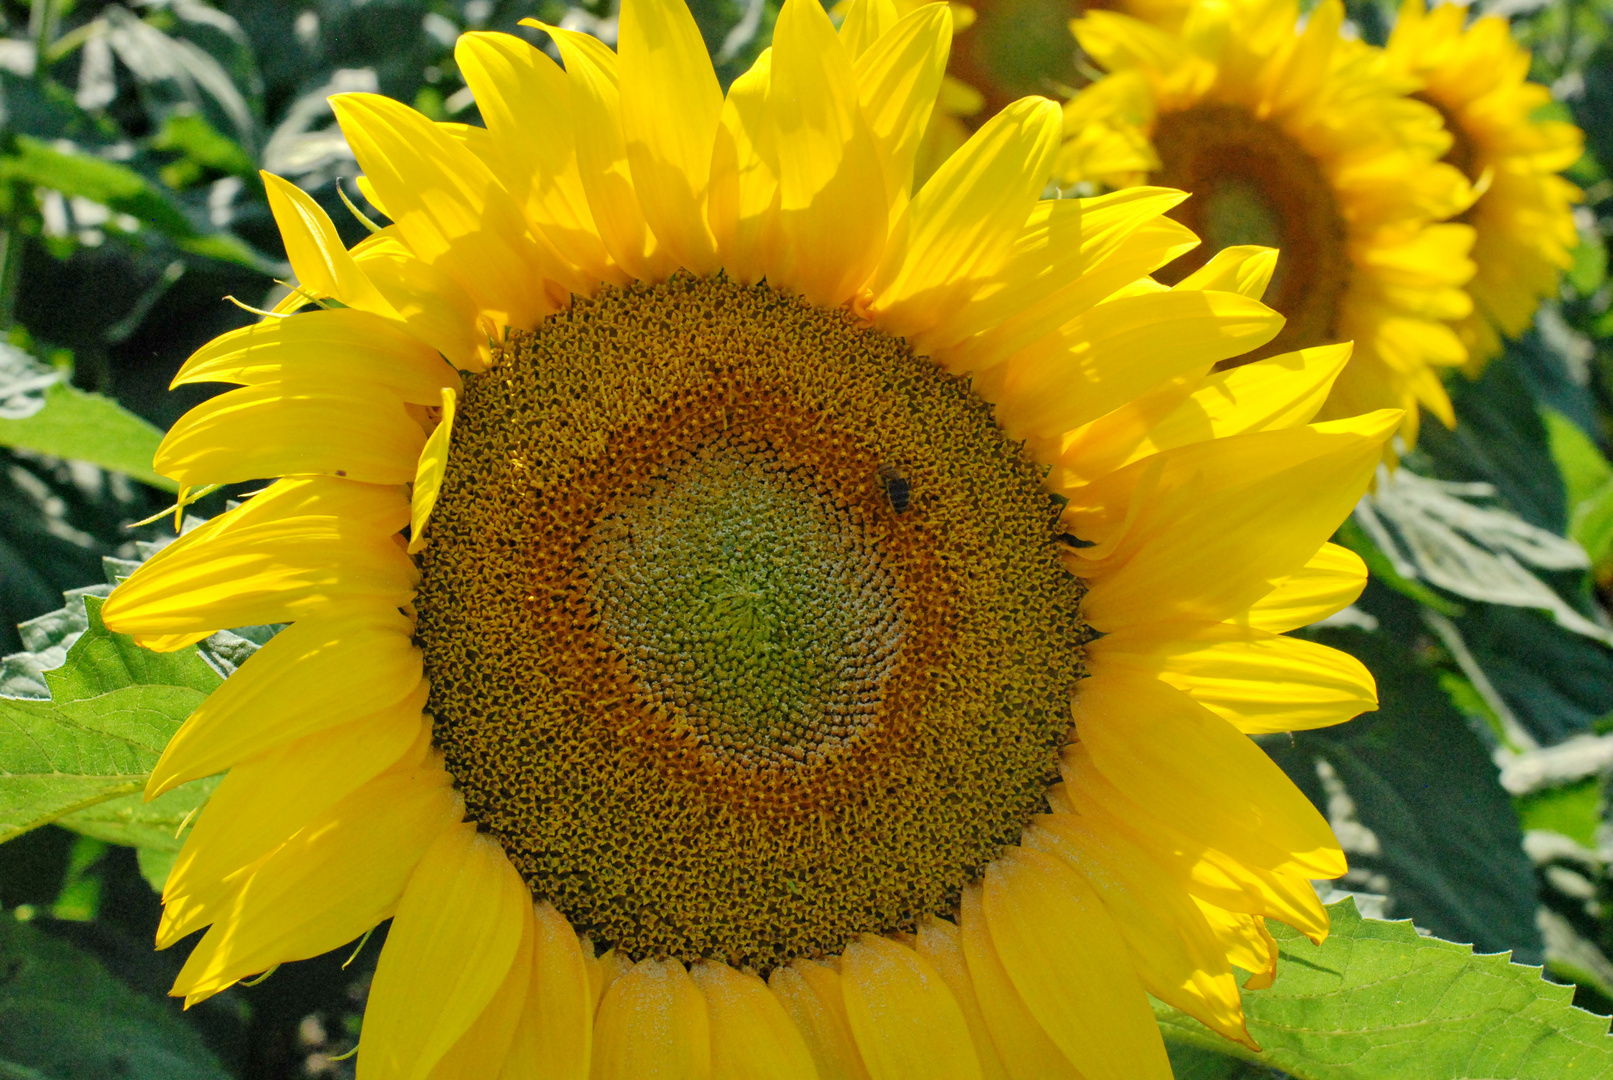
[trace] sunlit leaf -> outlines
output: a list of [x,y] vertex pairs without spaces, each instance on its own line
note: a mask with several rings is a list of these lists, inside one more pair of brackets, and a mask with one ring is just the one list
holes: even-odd
[[1474,954],[1469,947],[1419,935],[1410,923],[1362,920],[1351,899],[1329,906],[1333,932],[1319,947],[1284,925],[1268,923],[1281,948],[1278,979],[1271,988],[1243,993],[1250,1032],[1265,1051],[1258,1056],[1219,1037],[1178,1011],[1156,1003],[1156,1012],[1167,1039],[1279,1069],[1297,1080],[1449,1080],[1460,1077],[1494,1080],[1585,1080],[1613,1077],[1613,1044],[1608,1019],[1572,1007],[1573,988],[1543,981],[1539,968],[1510,963],[1506,957]]
[[121,164],[83,153],[65,153],[40,140],[20,134],[16,139],[17,153],[0,157],[0,178],[16,180],[61,192],[64,196],[85,198],[139,219],[142,223],[172,237],[183,238],[195,235],[198,231],[189,218],[152,183],[139,173]]
[[197,790],[167,806],[119,815],[119,808],[102,808],[102,804],[142,792],[146,778],[175,730],[222,678],[193,647],[166,654],[138,648],[128,637],[109,632],[99,620],[100,598],[84,597],[89,626],[73,645],[62,668],[45,674],[52,699],[0,699],[0,841],[71,815],[93,835],[136,845],[154,828],[175,828],[174,820],[206,796]]

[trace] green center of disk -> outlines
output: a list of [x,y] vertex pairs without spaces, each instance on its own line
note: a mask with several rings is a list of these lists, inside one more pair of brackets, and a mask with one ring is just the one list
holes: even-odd
[[896,579],[881,563],[860,510],[838,501],[803,468],[786,463],[765,440],[724,434],[619,499],[595,531],[587,551],[602,632],[615,643],[653,707],[665,710],[695,741],[747,765],[806,761],[833,750],[871,719],[901,641],[903,621]]

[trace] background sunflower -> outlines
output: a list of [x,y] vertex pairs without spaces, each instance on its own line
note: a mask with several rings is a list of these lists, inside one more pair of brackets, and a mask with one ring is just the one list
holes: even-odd
[[[357,171],[324,103],[330,92],[379,90],[439,119],[476,122],[451,46],[462,29],[512,31],[528,15],[615,40],[613,9],[526,2],[168,2],[130,6],[84,0],[3,5],[0,209],[5,237],[0,306],[7,337],[0,363],[0,652],[0,938],[0,1072],[30,1077],[346,1076],[380,935],[223,993],[182,1014],[162,998],[184,955],[149,951],[159,918],[156,891],[213,783],[199,780],[144,806],[134,795],[175,725],[277,629],[247,626],[157,659],[99,626],[100,574],[124,575],[172,532],[164,522],[124,528],[174,502],[174,492],[149,467],[160,433],[210,389],[161,390],[196,345],[258,317],[217,301],[226,292],[257,308],[280,302],[287,270],[257,168],[283,173],[314,195],[349,244],[364,237],[334,181]],[[1509,16],[1512,37],[1531,51],[1530,77],[1552,94],[1534,118],[1577,122],[1588,150],[1565,171],[1584,196],[1553,256],[1568,255],[1534,315],[1501,326],[1506,343],[1479,378],[1446,378],[1458,426],[1425,425],[1418,445],[1335,538],[1367,560],[1374,578],[1353,609],[1305,635],[1354,654],[1376,675],[1384,708],[1344,727],[1258,738],[1326,816],[1349,853],[1357,903],[1446,937],[1548,966],[1584,1006],[1613,1012],[1613,924],[1603,827],[1613,655],[1597,594],[1613,577],[1613,466],[1607,462],[1613,355],[1605,238],[1613,227],[1613,52],[1607,0],[1558,0]],[[1570,1053],[1603,1054],[1595,1021],[1545,1008],[1555,999],[1513,968],[1469,964],[1458,950],[1418,952],[1436,991],[1472,978],[1526,1001],[1543,992],[1538,1019],[1443,1025],[1448,1044],[1429,1040],[1425,1017],[1327,1011],[1340,996],[1320,971],[1380,986],[1416,939],[1334,911],[1334,949],[1351,948],[1362,968],[1320,951],[1267,991],[1250,991],[1251,1031],[1288,1076],[1453,1076],[1441,1053],[1489,1054],[1487,1076],[1565,1076]],[[725,87],[769,41],[776,4],[720,1],[691,6]],[[1261,1075],[1188,1019],[1159,1007],[1179,1076]],[[1399,4],[1349,3],[1347,24],[1367,43],[1387,44]],[[1320,1062],[1308,1032],[1325,1028],[1360,1066],[1346,1074]],[[1102,72],[1070,42],[1062,77],[1072,88]],[[206,493],[189,518],[214,517],[237,488]],[[958,83],[953,112],[974,125],[988,117]],[[1278,945],[1303,962],[1310,948],[1278,928]],[[1104,148],[1116,162],[1139,150],[1122,140]],[[1410,1035],[1399,1045],[1374,1023]]]

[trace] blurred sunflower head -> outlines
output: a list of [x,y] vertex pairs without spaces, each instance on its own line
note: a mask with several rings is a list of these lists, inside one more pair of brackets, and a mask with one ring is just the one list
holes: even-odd
[[1572,248],[1579,242],[1570,206],[1581,197],[1578,188],[1557,174],[1574,163],[1583,151],[1583,134],[1570,122],[1536,117],[1552,100],[1547,88],[1528,81],[1530,55],[1514,42],[1507,19],[1492,14],[1469,21],[1467,7],[1442,3],[1428,11],[1421,0],[1405,0],[1386,48],[1390,63],[1421,86],[1414,96],[1438,109],[1453,139],[1444,160],[1464,172],[1480,195],[1461,219],[1476,231],[1472,257],[1477,269],[1468,287],[1475,309],[1456,326],[1469,354],[1469,372],[1475,374],[1501,349],[1501,336],[1515,336],[1527,328],[1540,301],[1555,293],[1560,272],[1572,266]]
[[1120,11],[1157,25],[1176,28],[1191,5],[1191,0],[977,0],[968,6],[954,3],[955,39],[948,66],[948,79],[938,102],[938,114],[952,118],[953,130],[969,131],[1023,95],[1061,95],[1089,81],[1068,30],[1070,22],[1093,10]]
[[300,288],[281,314],[205,345],[176,379],[240,384],[184,416],[161,447],[158,467],[184,485],[280,477],[253,499],[175,540],[114,591],[106,624],[167,649],[233,624],[289,623],[186,722],[151,777],[149,793],[228,769],[168,878],[160,946],[207,926],[173,990],[193,1002],[282,962],[323,953],[392,918],[370,992],[358,1059],[360,1077],[1169,1077],[1146,990],[1246,1043],[1234,964],[1267,983],[1277,962],[1265,915],[1323,936],[1327,919],[1307,879],[1341,875],[1345,862],[1323,819],[1245,735],[1335,723],[1374,705],[1371,677],[1349,657],[1281,634],[1347,605],[1365,581],[1360,561],[1325,541],[1365,487],[1398,412],[1309,424],[1349,351],[1335,345],[1210,373],[1278,332],[1282,318],[1258,302],[1273,253],[1231,248],[1170,289],[1146,276],[1193,241],[1162,213],[1177,196],[1146,188],[1089,200],[1037,201],[1061,138],[1058,106],[1029,98],[995,116],[916,193],[912,159],[945,69],[950,14],[861,1],[838,32],[815,0],[787,0],[770,51],[723,96],[688,11],[675,0],[626,0],[618,51],[550,26],[566,67],[509,35],[466,34],[457,53],[487,127],[436,124],[385,97],[338,97],[337,115],[389,225],[348,251],[316,203],[278,178],[265,178]]
[[1092,12],[1072,27],[1086,53],[1111,73],[1072,99],[1066,107],[1067,142],[1057,168],[1062,179],[1122,186],[1147,182],[1181,189],[1192,196],[1171,212],[1204,239],[1204,246],[1169,269],[1163,281],[1185,275],[1227,245],[1256,243],[1281,249],[1268,301],[1289,320],[1281,334],[1256,355],[1353,339],[1356,354],[1338,380],[1323,416],[1343,416],[1386,405],[1405,409],[1404,436],[1414,442],[1420,404],[1448,425],[1455,421],[1438,369],[1463,364],[1467,354],[1450,323],[1467,317],[1473,306],[1463,286],[1473,274],[1471,226],[1440,221],[1465,209],[1473,195],[1460,170],[1439,160],[1453,145],[1436,109],[1404,95],[1413,85],[1377,50],[1340,36],[1343,8],[1336,0],[1324,0],[1301,26],[1296,0],[1198,0],[1175,33],[1111,12]]

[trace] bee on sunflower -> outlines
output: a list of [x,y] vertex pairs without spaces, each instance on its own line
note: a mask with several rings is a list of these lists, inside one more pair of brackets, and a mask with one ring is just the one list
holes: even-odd
[[1476,375],[1501,348],[1501,338],[1517,336],[1529,326],[1539,302],[1555,293],[1561,271],[1571,268],[1578,239],[1571,208],[1581,198],[1578,188],[1557,174],[1575,163],[1583,152],[1583,135],[1573,123],[1536,116],[1552,99],[1546,87],[1528,81],[1530,55],[1513,40],[1506,18],[1490,14],[1468,22],[1466,7],[1441,3],[1429,11],[1420,0],[1405,0],[1385,49],[1391,63],[1421,86],[1414,96],[1438,109],[1453,140],[1444,160],[1462,171],[1474,185],[1479,197],[1460,219],[1476,230],[1472,256],[1477,271],[1467,287],[1475,309],[1456,325],[1468,353],[1468,372]]
[[1414,444],[1421,406],[1449,426],[1455,421],[1439,370],[1464,365],[1469,356],[1452,325],[1474,309],[1464,286],[1474,274],[1472,226],[1446,220],[1471,206],[1475,194],[1460,170],[1442,160],[1454,143],[1437,110],[1406,95],[1416,87],[1382,51],[1340,35],[1344,8],[1335,0],[1324,0],[1302,24],[1296,0],[1197,0],[1174,33],[1119,14],[1095,10],[1072,25],[1086,54],[1110,73],[1066,104],[1067,141],[1056,170],[1064,182],[1088,181],[1118,187],[1154,182],[1192,195],[1171,212],[1204,239],[1204,245],[1160,278],[1174,281],[1227,245],[1257,243],[1281,249],[1269,302],[1288,319],[1282,333],[1255,356],[1351,339],[1356,349],[1321,415],[1342,416],[1391,405],[1405,411],[1402,435]]
[[1305,349],[1216,374],[1214,365],[1270,341],[1284,320],[1258,300],[1274,268],[1271,250],[1233,246],[1170,288],[1147,276],[1196,243],[1159,189],[1040,201],[1062,134],[1057,104],[1025,98],[991,119],[917,191],[912,163],[947,63],[949,9],[858,0],[838,32],[816,0],[786,0],[771,49],[723,95],[690,14],[680,0],[624,0],[618,48],[550,26],[565,66],[510,35],[467,33],[456,52],[487,127],[435,123],[384,96],[338,96],[335,111],[388,225],[348,251],[316,203],[285,181],[265,177],[302,299],[197,351],[175,381],[240,384],[186,414],[163,442],[156,466],[184,486],[278,477],[248,502],[177,538],[114,590],[105,623],[161,650],[236,624],[289,623],[185,722],[150,779],[149,794],[228,769],[168,878],[160,947],[207,927],[172,990],[192,1003],[277,964],[326,952],[392,919],[368,999],[357,1064],[362,1080],[643,1076],[1169,1078],[1146,990],[1247,1044],[1234,965],[1269,983],[1278,958],[1267,915],[1321,939],[1328,922],[1308,879],[1340,876],[1346,863],[1325,822],[1247,735],[1334,724],[1376,704],[1371,676],[1348,656],[1283,634],[1351,603],[1366,579],[1361,561],[1326,540],[1366,487],[1400,412],[1312,423],[1349,347]]

